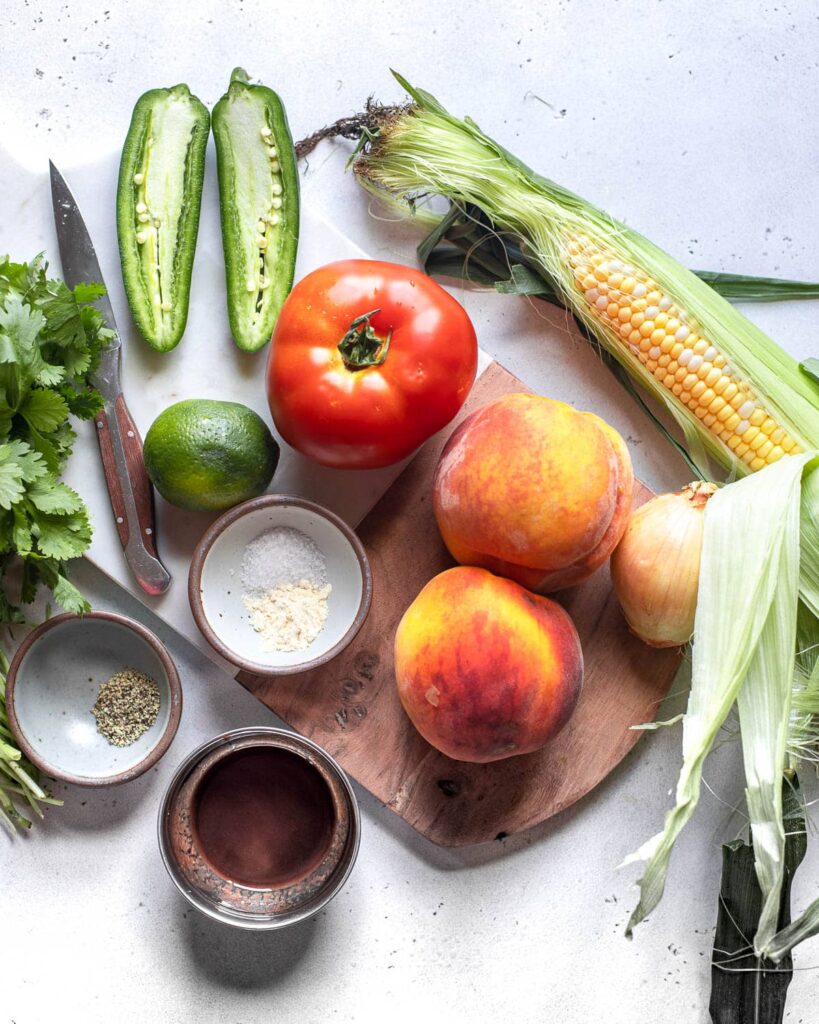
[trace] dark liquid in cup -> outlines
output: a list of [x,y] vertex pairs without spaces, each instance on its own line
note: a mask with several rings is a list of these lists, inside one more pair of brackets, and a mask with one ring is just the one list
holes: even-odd
[[215,872],[236,883],[253,888],[277,888],[293,884],[308,875],[322,860],[331,844],[335,815],[330,791],[322,776],[310,763],[290,751],[267,747],[239,751],[217,762],[207,773],[198,786],[194,807],[194,834],[200,851]]

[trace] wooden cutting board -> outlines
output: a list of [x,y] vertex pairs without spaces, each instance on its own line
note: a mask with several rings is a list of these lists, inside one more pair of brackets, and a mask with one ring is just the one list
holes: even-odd
[[[323,745],[357,780],[426,837],[442,846],[456,846],[482,842],[529,828],[575,803],[606,777],[642,735],[629,727],[653,719],[681,663],[679,649],[651,649],[629,634],[612,589],[607,566],[582,585],[557,596],[574,619],[584,650],[585,676],[583,692],[575,714],[557,738],[540,751],[489,764],[458,763],[434,750],[414,729],[399,703],[394,682],[392,650],[394,632],[403,612],[430,578],[454,564],[439,536],[431,505],[431,479],[439,454],[454,423],[420,451],[361,524],[358,531],[369,556],[373,577],[373,605],[368,619],[352,645],[331,663],[305,674],[270,678],[241,673],[236,678],[289,725]],[[530,390],[502,367],[495,363],[480,376],[457,422],[470,412],[505,393]],[[649,489],[637,481],[634,499],[635,508],[653,495]]]

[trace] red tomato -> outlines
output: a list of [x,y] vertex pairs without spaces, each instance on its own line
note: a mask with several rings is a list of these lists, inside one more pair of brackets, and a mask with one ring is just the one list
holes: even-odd
[[477,343],[474,328],[463,306],[422,271],[382,261],[350,260],[329,264],[307,275],[294,288],[282,308],[272,339],[267,368],[268,401],[278,432],[292,446],[318,463],[339,468],[377,468],[403,459],[453,418],[465,401],[476,375]]

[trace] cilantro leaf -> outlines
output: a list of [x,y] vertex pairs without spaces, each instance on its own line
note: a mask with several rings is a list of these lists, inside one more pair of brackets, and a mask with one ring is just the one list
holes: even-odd
[[73,290],[73,296],[77,304],[85,304],[93,302],[107,294],[107,288],[101,283],[95,281],[90,283],[80,283],[75,286]]
[[53,587],[54,598],[62,607],[66,611],[76,614],[83,614],[91,610],[91,606],[81,593],[62,573]]
[[62,396],[56,392],[51,390],[34,389],[30,391],[26,399],[20,407],[19,412],[29,425],[40,431],[47,433],[56,429],[67,418],[69,410],[66,402]]
[[50,364],[43,362],[41,368],[35,378],[36,382],[46,387],[53,387],[61,383],[66,378],[66,371],[65,367]]
[[78,418],[83,420],[92,418],[103,408],[104,402],[100,393],[95,388],[86,388],[80,391],[70,392],[69,388],[62,392],[71,413]]
[[10,509],[21,500],[25,492],[25,487],[23,479],[23,472],[19,464],[10,457],[8,451],[9,445],[3,445],[0,449],[0,508]]
[[16,364],[22,380],[31,383],[44,370],[45,365],[37,338],[45,323],[45,318],[40,312],[23,303],[20,295],[12,294],[6,299],[5,308],[0,311],[0,335],[4,339],[0,345],[0,362]]
[[83,507],[82,499],[72,488],[65,484],[49,477],[44,480],[38,480],[28,488],[26,496],[37,511],[47,513],[58,513],[67,514],[80,511]]
[[24,508],[18,504],[13,511],[13,515],[12,540],[17,553],[24,556],[31,552],[33,544],[32,534],[29,520]]
[[32,522],[32,532],[36,539],[39,551],[48,557],[64,560],[81,556],[90,544],[92,533],[87,513],[83,511],[66,516],[55,514],[41,514]]
[[47,467],[43,462],[39,453],[33,451],[28,444],[20,440],[13,440],[0,447],[0,451],[7,448],[9,452],[8,457],[13,460],[21,467],[24,482],[29,483],[39,479],[47,473]]
[[54,474],[58,471],[62,460],[58,446],[54,444],[52,440],[48,439],[32,426],[29,425],[26,435],[31,448],[41,456],[48,470]]

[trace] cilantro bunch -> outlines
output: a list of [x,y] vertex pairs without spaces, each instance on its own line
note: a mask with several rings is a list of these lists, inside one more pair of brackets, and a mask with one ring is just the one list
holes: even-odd
[[[58,478],[77,436],[68,418],[91,419],[102,406],[102,398],[89,381],[112,334],[93,302],[105,293],[102,285],[84,283],[71,290],[62,281],[47,278],[47,265],[41,255],[29,263],[14,263],[0,256],[0,621],[23,622],[19,604],[32,602],[41,583],[52,590],[56,601],[68,611],[86,611],[89,605],[67,578],[67,561],[83,554],[90,544],[92,532],[87,508],[79,495]],[[8,571],[19,560],[22,565],[21,581],[12,590]]]
[[[32,812],[40,818],[44,817],[41,805],[48,804],[61,806],[63,801],[55,799],[41,786],[38,771],[22,754],[16,746],[14,737],[10,729],[5,706],[5,686],[9,663],[4,651],[0,648],[0,822],[12,835],[18,829],[29,829],[33,821],[24,814]],[[21,804],[25,813],[18,808]]]

